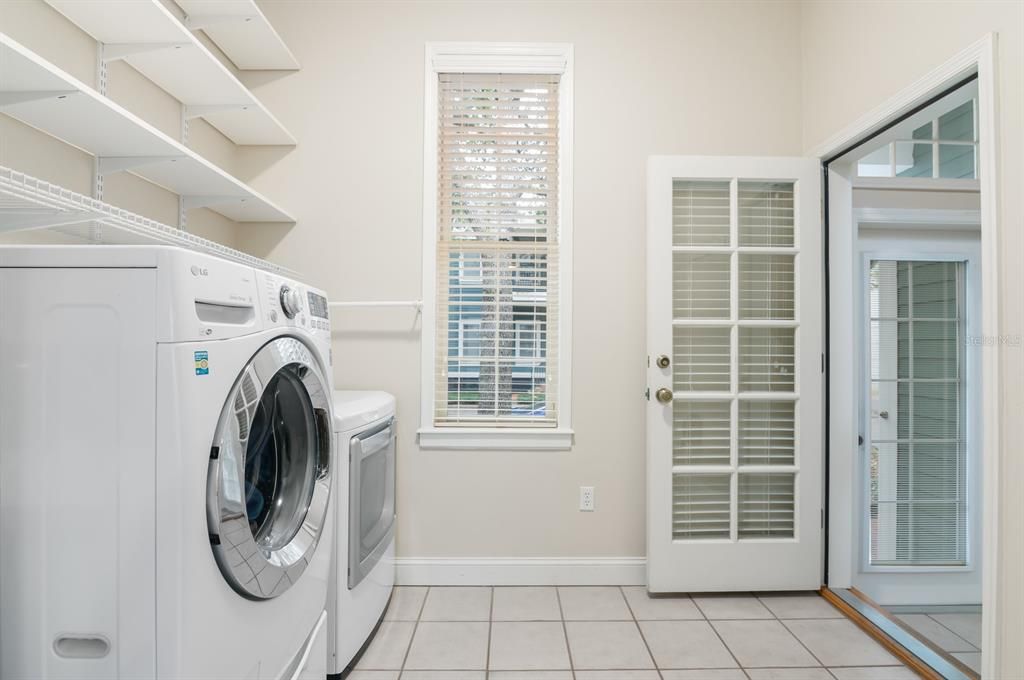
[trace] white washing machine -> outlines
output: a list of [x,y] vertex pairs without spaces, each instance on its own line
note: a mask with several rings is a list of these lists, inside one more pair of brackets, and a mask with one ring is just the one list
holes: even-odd
[[326,673],[326,600],[332,548],[332,391],[326,298],[302,284],[218,258],[169,247],[0,247],[0,675],[6,680],[34,679],[322,678]]
[[336,502],[334,506],[335,549],[328,598],[328,678],[341,677],[351,669],[382,617],[390,599],[395,580],[395,493],[396,441],[395,398],[386,392],[366,391],[335,391],[334,396],[334,424],[338,464],[335,469]]

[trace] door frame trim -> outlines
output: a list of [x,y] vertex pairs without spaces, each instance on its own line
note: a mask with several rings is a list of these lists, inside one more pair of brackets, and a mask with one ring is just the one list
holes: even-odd
[[[999,338],[998,206],[1000,149],[998,140],[997,35],[989,33],[811,150],[809,154],[827,160],[883,128],[915,107],[973,73],[977,73],[979,109],[978,121],[979,145],[983,150],[979,161],[981,224],[983,334],[995,341]],[[984,352],[982,363],[983,395],[983,568],[983,677],[994,677],[997,670],[998,642],[996,631],[998,624],[999,533],[1000,393],[999,352]],[[827,569],[829,585],[847,588],[851,577],[851,562],[837,559],[837,551],[831,549],[832,537],[850,535],[836,524],[843,520],[848,526],[851,507],[847,509],[847,517],[837,518],[837,513],[831,512],[826,540],[830,545]],[[833,201],[826,194],[825,237],[827,244],[830,228],[838,226],[850,231],[853,216],[848,200]],[[830,475],[826,491],[828,502],[847,498],[849,493],[837,488],[837,475]],[[836,441],[834,429],[829,425],[828,458],[837,447],[852,447],[853,441]],[[840,197],[852,191],[849,180],[825,167],[825,178],[834,177],[842,182]],[[832,290],[826,304],[832,306],[836,292]],[[830,328],[832,338],[840,337]],[[848,547],[839,556],[848,555]]]

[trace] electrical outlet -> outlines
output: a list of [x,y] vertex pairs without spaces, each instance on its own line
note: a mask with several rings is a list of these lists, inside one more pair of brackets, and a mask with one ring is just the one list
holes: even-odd
[[579,507],[580,511],[585,511],[592,512],[595,508],[595,494],[594,487],[590,486],[581,486],[579,496]]

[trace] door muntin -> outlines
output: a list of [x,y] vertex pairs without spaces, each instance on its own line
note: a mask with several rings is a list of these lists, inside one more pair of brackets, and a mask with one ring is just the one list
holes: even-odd
[[395,422],[393,418],[382,425],[353,438],[350,448],[350,473],[349,588],[354,588],[376,565],[385,552],[394,532],[395,514]]
[[224,406],[212,446],[207,488],[207,513],[210,538],[216,561],[230,586],[249,599],[270,599],[284,592],[300,578],[315,551],[325,523],[331,482],[330,469],[332,439],[328,381],[307,346],[294,337],[280,337],[263,346],[243,369]]

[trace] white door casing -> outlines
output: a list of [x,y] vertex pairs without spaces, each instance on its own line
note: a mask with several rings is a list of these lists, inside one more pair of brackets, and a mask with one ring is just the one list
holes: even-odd
[[[807,158],[654,156],[648,162],[647,264],[648,374],[647,466],[648,470],[648,587],[651,592],[689,592],[817,589],[822,583],[823,398],[822,349],[823,262],[821,246],[820,162]],[[656,396],[660,389],[674,390],[674,399],[665,405]],[[671,361],[666,368],[657,363],[663,354]]]

